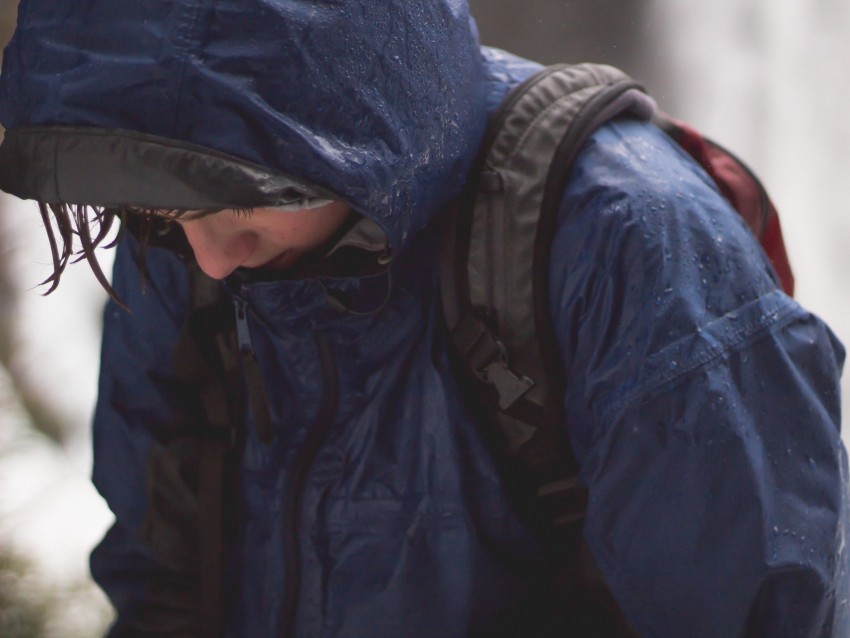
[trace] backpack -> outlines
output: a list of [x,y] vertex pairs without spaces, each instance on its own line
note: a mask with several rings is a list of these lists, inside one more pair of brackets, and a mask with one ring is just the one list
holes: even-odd
[[[443,313],[466,390],[519,514],[542,534],[552,555],[550,609],[560,610],[561,630],[567,627],[578,635],[621,637],[634,635],[594,563],[581,534],[588,496],[577,477],[579,471],[564,427],[562,404],[566,384],[550,316],[548,293],[550,250],[560,204],[574,162],[587,138],[599,127],[614,118],[628,117],[652,121],[702,166],[760,241],[786,294],[793,295],[793,280],[776,211],[761,183],[743,162],[690,127],[658,112],[642,87],[623,72],[604,65],[582,64],[549,66],[515,88],[492,118],[476,166],[445,230],[440,277]],[[549,626],[538,633],[549,635]]]
[[441,259],[441,290],[444,314],[451,339],[480,407],[486,412],[487,433],[508,475],[536,491],[530,515],[565,530],[583,519],[587,498],[576,482],[577,467],[565,435],[560,411],[565,380],[549,316],[548,275],[550,244],[562,195],[569,179],[571,165],[586,140],[599,126],[618,116],[652,121],[701,165],[758,238],[787,294],[793,295],[793,280],[775,207],[757,177],[739,159],[692,128],[658,111],[641,86],[620,70],[604,65],[582,64],[550,66],[514,88],[493,117],[475,170],[452,222],[448,224]]
[[[578,468],[565,433],[560,406],[566,379],[559,361],[547,303],[549,245],[571,164],[592,132],[616,116],[652,120],[702,166],[759,239],[786,293],[793,294],[793,281],[776,210],[756,176],[736,157],[691,128],[659,112],[642,87],[623,72],[604,65],[582,64],[549,66],[514,89],[491,119],[468,186],[446,217],[440,268],[442,307],[460,373],[483,431],[522,516],[546,536],[557,555],[550,598],[585,636],[633,636],[591,560],[580,535],[588,497],[577,481]],[[186,385],[198,388],[203,404],[210,426],[210,443],[201,446],[198,475],[199,525],[219,527],[201,546],[200,636],[220,635],[225,549],[230,532],[226,525],[228,466],[240,424],[222,425],[222,413],[234,414],[248,404],[258,423],[268,424],[256,362],[241,346],[232,306],[217,284],[191,266],[192,312],[177,352],[183,352]],[[248,376],[239,397],[233,390],[237,367]],[[202,392],[213,383],[203,368],[220,370],[214,390]],[[227,392],[227,409],[218,404]],[[542,631],[524,631],[525,635],[542,635]]]

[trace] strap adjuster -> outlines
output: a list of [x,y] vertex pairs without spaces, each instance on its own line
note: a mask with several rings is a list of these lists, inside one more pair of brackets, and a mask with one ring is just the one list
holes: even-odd
[[495,387],[499,395],[499,408],[506,411],[534,386],[534,382],[526,376],[519,376],[509,368],[506,361],[500,359],[491,363],[485,367],[481,376]]

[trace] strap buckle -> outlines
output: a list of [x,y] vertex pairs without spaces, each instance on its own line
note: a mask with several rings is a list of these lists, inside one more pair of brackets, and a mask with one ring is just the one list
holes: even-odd
[[486,381],[494,385],[499,395],[499,408],[504,411],[510,408],[534,386],[534,382],[526,376],[519,376],[509,368],[506,359],[501,358],[490,363],[481,371],[480,376]]

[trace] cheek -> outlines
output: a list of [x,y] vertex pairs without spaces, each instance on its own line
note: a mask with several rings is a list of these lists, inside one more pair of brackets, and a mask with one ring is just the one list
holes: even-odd
[[291,247],[312,248],[324,242],[332,236],[340,224],[334,220],[310,215],[311,211],[291,213],[291,219],[282,219],[265,233],[261,233],[260,244],[274,244]]
[[340,228],[352,213],[346,204],[339,202],[322,209],[309,212],[318,213],[308,217],[311,227],[309,232],[316,243],[321,243],[331,238]]

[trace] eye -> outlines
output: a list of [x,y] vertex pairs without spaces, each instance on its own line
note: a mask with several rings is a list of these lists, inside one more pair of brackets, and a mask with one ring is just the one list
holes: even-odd
[[254,213],[254,209],[249,207],[250,208],[241,208],[231,209],[231,212],[240,218],[247,218],[251,217]]

